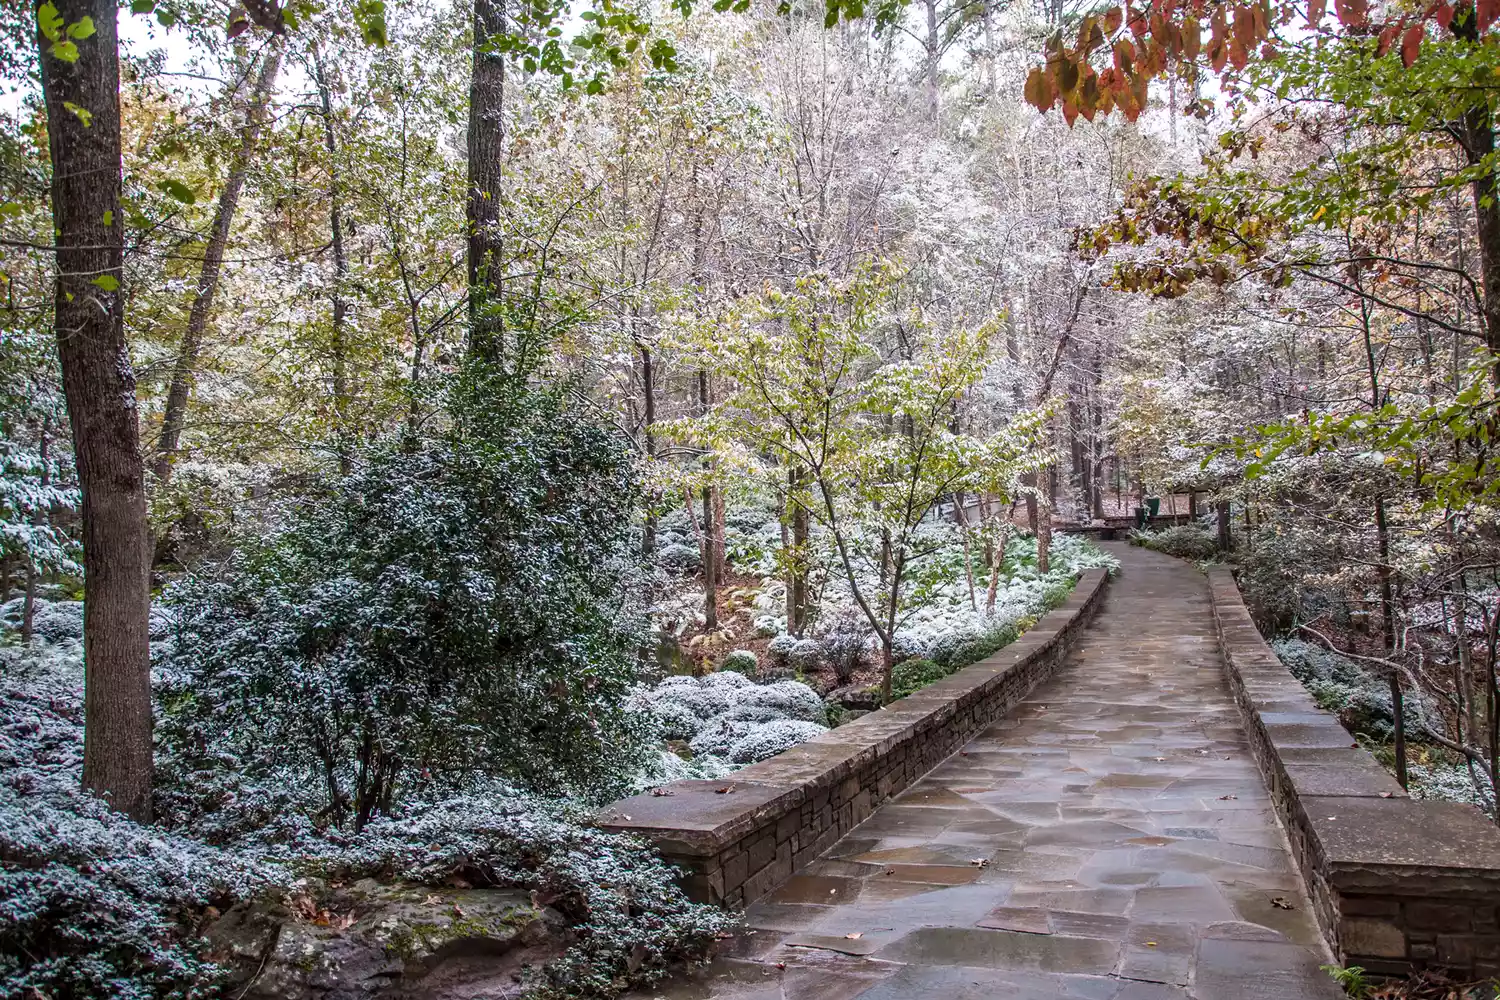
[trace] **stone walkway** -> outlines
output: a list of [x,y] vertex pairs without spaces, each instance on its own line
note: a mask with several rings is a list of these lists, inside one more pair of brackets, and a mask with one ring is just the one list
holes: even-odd
[[1227,690],[1215,641],[1206,582],[1191,566],[1147,551],[1115,545],[1124,566],[1093,625],[1066,665],[1013,713],[873,816],[782,888],[748,909],[747,932],[725,945],[718,961],[692,978],[664,985],[645,996],[739,1000],[900,1000],[929,996],[952,1000],[1321,1000],[1341,995],[1317,967],[1328,960]]

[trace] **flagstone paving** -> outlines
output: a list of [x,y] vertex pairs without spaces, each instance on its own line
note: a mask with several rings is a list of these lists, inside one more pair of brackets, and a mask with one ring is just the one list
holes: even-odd
[[1206,580],[1187,564],[1144,550],[1115,545],[1123,566],[1095,620],[1065,665],[1012,713],[860,826],[783,887],[747,909],[746,931],[727,943],[711,967],[644,995],[703,1000],[894,1000],[938,995],[946,1000],[1323,1000],[1341,995],[1318,966],[1329,961],[1226,686],[1214,636]]

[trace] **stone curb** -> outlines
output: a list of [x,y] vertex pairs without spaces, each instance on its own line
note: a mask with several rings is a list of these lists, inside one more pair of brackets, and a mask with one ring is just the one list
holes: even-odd
[[1500,975],[1500,831],[1477,809],[1465,804],[1411,799],[1370,753],[1361,749],[1333,715],[1318,708],[1308,692],[1267,645],[1252,620],[1229,567],[1208,569],[1216,628],[1228,677],[1258,764],[1290,842],[1321,929],[1334,955],[1344,964],[1387,975],[1404,975],[1433,966],[1451,970],[1468,979]]
[[886,707],[717,781],[678,781],[651,792],[618,801],[600,811],[594,821],[605,829],[639,835],[651,841],[667,860],[684,869],[683,886],[693,900],[742,907],[778,887],[871,815],[876,808],[905,790],[1019,703],[1058,666],[1098,607],[1110,578],[1103,569],[1084,571],[1069,598],[1003,650]]

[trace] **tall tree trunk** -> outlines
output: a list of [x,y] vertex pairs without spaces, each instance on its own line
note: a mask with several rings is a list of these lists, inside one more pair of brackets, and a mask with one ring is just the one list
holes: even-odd
[[798,468],[788,471],[788,477],[791,531],[790,561],[788,570],[787,593],[787,627],[790,634],[800,637],[806,624],[807,584],[806,548],[810,529],[809,512],[796,497],[799,490],[805,483],[806,473]]
[[51,40],[37,34],[52,170],[52,205],[57,246],[55,320],[64,390],[81,493],[85,598],[85,739],[82,785],[106,798],[112,807],[144,821],[151,815],[152,717],[148,632],[149,572],[144,470],[140,452],[134,376],[123,329],[125,298],[122,289],[121,131],[116,3],[112,0],[52,0],[66,26],[91,17],[96,32],[76,41],[76,61],[56,58]]
[[[22,645],[30,646],[34,632],[35,605],[38,576],[34,563],[28,558],[26,567],[21,636]],[[40,480],[44,495],[50,482],[49,451],[51,424],[50,415],[44,415],[41,423],[39,439],[39,458],[41,466]],[[39,527],[45,524],[49,515],[39,511],[33,515],[33,525]]]
[[1221,500],[1216,503],[1217,521],[1218,545],[1220,552],[1226,554],[1234,549],[1233,539],[1230,502],[1226,500]]
[[162,485],[168,481],[179,447],[199,354],[220,279],[223,259],[246,177],[264,123],[281,60],[280,42],[273,42],[264,57],[240,133],[239,142],[218,200],[190,310],[188,322],[176,358],[152,466],[153,475]]
[[[1479,246],[1483,295],[1482,305],[1486,345],[1497,357],[1492,360],[1492,373],[1496,383],[1500,385],[1500,187],[1493,169],[1480,171],[1470,185],[1475,212],[1477,242]],[[1467,109],[1457,130],[1468,163],[1472,166],[1478,165],[1493,154],[1496,148],[1493,116],[1487,105]],[[1467,41],[1477,41],[1475,8],[1469,7],[1467,16],[1456,17],[1450,24],[1455,35]]]
[[[716,516],[712,485],[706,482],[701,491],[702,511],[702,550],[701,559],[703,571],[706,619],[706,628],[712,630],[717,628],[717,603],[719,580],[719,568],[716,550]],[[709,375],[706,369],[700,369],[698,375],[698,399],[700,415],[706,415],[711,405],[711,397]],[[711,467],[712,460],[705,456],[704,463],[706,467]]]
[[[655,427],[656,417],[656,381],[655,362],[649,347],[645,343],[636,342],[642,361],[641,376],[644,408],[643,429],[643,441],[644,453],[648,460],[655,457],[657,447]],[[649,556],[656,548],[656,517],[648,512],[645,520],[642,544],[642,553]]]
[[347,425],[347,411],[349,400],[346,333],[348,305],[344,296],[348,267],[343,235],[341,192],[337,159],[338,151],[333,115],[331,89],[319,52],[314,50],[315,75],[319,92],[325,147],[328,157],[329,191],[329,218],[334,268],[334,278],[331,294],[331,337],[333,410],[337,456],[341,474],[347,475],[353,470]]
[[942,49],[937,14],[937,0],[924,0],[927,33],[926,42],[925,85],[928,115],[935,123],[939,115],[939,64]]
[[504,351],[504,325],[500,310],[503,292],[503,265],[499,201],[502,188],[502,162],[504,131],[503,108],[505,77],[504,58],[496,43],[506,30],[504,0],[475,0],[473,15],[473,45],[467,144],[469,193],[467,205],[470,350],[477,358],[494,363],[500,361]]

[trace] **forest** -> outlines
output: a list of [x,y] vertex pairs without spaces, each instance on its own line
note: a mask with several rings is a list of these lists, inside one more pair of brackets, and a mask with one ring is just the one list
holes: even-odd
[[[268,986],[265,957],[234,937],[267,915],[345,932],[352,892],[397,912],[411,893],[525,943],[495,996],[614,997],[711,955],[734,915],[689,901],[650,847],[591,824],[600,805],[684,778],[719,779],[883,707],[998,651],[1066,599],[1080,571],[1118,568],[1097,529],[1132,524],[1131,542],[1201,564],[1232,562],[1258,626],[1296,676],[1414,796],[1471,803],[1494,819],[1500,778],[1500,212],[1495,131],[1500,92],[1500,2],[1463,0],[848,0],[463,0],[17,0],[0,10],[0,997],[33,999],[324,996],[311,964]],[[385,953],[437,955],[440,934],[395,916]],[[512,890],[503,912],[470,901],[477,889]]]

